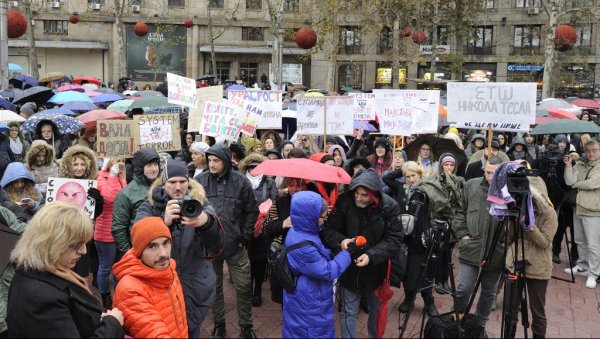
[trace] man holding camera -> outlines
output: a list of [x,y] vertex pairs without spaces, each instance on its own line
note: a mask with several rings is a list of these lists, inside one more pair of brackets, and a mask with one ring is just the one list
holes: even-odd
[[214,301],[215,289],[215,275],[209,259],[218,255],[223,247],[223,233],[214,208],[208,204],[203,187],[193,180],[189,180],[187,167],[184,162],[177,160],[168,160],[163,168],[162,180],[157,180],[150,188],[147,201],[142,204],[137,211],[136,222],[149,216],[160,216],[169,228],[172,236],[172,244],[171,257],[176,261],[176,270],[181,280],[183,287],[187,317],[189,338],[198,338],[200,333],[200,326]]

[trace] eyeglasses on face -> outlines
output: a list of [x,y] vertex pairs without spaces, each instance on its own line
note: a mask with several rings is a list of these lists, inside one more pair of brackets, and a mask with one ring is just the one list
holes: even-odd
[[74,243],[69,245],[68,247],[76,251],[80,250],[84,245],[85,247],[85,242],[77,242],[79,243]]
[[302,138],[301,141],[304,142],[308,142],[308,139],[306,138]]

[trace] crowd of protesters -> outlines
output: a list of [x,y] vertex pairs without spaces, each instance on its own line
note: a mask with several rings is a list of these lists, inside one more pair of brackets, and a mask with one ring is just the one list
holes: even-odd
[[[488,195],[498,169],[512,160],[539,171],[539,178],[531,179],[532,214],[538,222],[525,233],[527,258],[531,264],[527,277],[513,289],[529,289],[534,338],[546,335],[545,295],[553,264],[571,263],[564,272],[587,276],[586,287],[594,289],[600,274],[600,207],[600,145],[596,137],[584,134],[536,137],[527,133],[501,133],[445,128],[437,135],[452,142],[455,147],[442,150],[422,136],[390,137],[357,129],[352,137],[296,135],[287,141],[279,131],[261,129],[258,135],[229,143],[182,130],[182,151],[163,154],[150,149],[137,150],[132,159],[98,158],[95,152],[95,129],[82,130],[76,135],[61,135],[56,125],[49,120],[38,123],[35,133],[23,133],[16,123],[0,139],[0,222],[21,235],[2,274],[0,301],[0,334],[11,337],[89,337],[199,337],[202,323],[212,313],[212,338],[227,338],[223,286],[226,282],[222,267],[226,262],[235,291],[240,337],[255,338],[251,309],[263,305],[263,282],[270,281],[272,300],[282,304],[283,337],[333,337],[335,333],[334,314],[338,302],[340,334],[345,338],[355,338],[359,310],[368,310],[368,337],[376,337],[377,316],[381,301],[374,293],[385,280],[389,259],[399,252],[403,244],[408,248],[407,273],[403,280],[404,300],[398,310],[407,313],[418,291],[424,300],[424,311],[430,316],[439,315],[433,292],[449,294],[448,271],[441,267],[435,277],[434,289],[424,289],[417,273],[428,250],[422,239],[432,221],[427,210],[418,209],[419,204],[433,210],[431,199],[420,197],[422,184],[434,178],[452,177],[463,207],[449,220],[460,252],[456,310],[464,312],[481,268],[480,260],[491,250],[499,253],[482,273],[481,293],[475,313],[484,325],[494,308],[503,270],[515,273],[514,256],[502,254],[515,242],[490,243],[500,222],[491,215]],[[348,185],[286,177],[273,177],[253,173],[253,169],[266,160],[302,158],[343,169],[353,178]],[[66,203],[45,203],[49,177],[97,180],[98,184],[86,192],[94,202],[93,220],[81,210]],[[276,286],[268,271],[270,253],[274,243],[288,247],[306,240],[311,243],[288,254],[290,269],[300,276],[293,293]],[[180,202],[188,198],[201,202],[202,212],[192,217],[184,216]],[[574,240],[569,254],[560,256],[566,229]],[[273,203],[258,229],[259,205],[269,200]],[[29,117],[36,108],[28,103],[20,107],[21,116]],[[357,236],[363,236],[368,242],[358,251],[354,248]]]

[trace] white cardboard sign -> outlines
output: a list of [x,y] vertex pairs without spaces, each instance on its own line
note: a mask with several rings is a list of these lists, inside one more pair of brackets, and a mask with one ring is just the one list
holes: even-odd
[[381,133],[393,135],[407,135],[421,133],[436,133],[438,126],[439,104],[439,91],[435,90],[374,90],[375,98],[375,110],[379,118]]
[[374,103],[375,97],[375,93],[348,93],[349,96],[354,97],[353,114],[353,120],[376,120]]
[[57,201],[62,201],[71,203],[84,210],[89,216],[93,220],[95,208],[95,200],[88,197],[87,192],[89,188],[97,188],[97,180],[85,180],[66,178],[62,178],[50,177],[47,184],[46,203],[47,204]]

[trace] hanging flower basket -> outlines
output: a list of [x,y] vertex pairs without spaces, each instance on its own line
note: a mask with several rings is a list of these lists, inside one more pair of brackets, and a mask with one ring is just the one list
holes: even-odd
[[315,46],[317,42],[317,34],[312,28],[308,27],[304,27],[299,30],[295,33],[294,39],[298,47],[305,49],[309,49]]
[[20,12],[12,9],[7,11],[7,32],[8,38],[14,39],[19,37],[25,34],[28,25],[25,16]]

